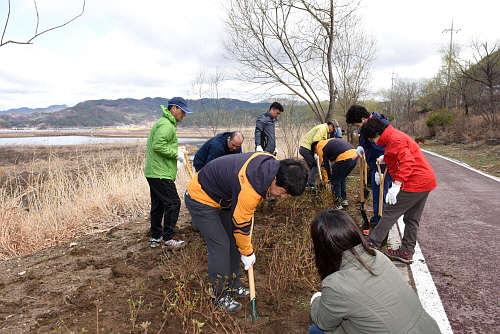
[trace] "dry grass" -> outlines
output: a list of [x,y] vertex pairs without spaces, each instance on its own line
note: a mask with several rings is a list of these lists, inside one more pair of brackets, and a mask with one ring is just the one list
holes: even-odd
[[[105,230],[134,217],[143,216],[149,212],[150,199],[148,185],[143,175],[144,153],[144,144],[139,144],[109,146],[97,145],[93,148],[73,148],[64,154],[49,152],[44,159],[33,153],[30,161],[2,168],[3,175],[0,190],[0,256],[4,258],[28,253],[69,240],[81,235]],[[185,188],[188,178],[186,168],[179,168],[177,184],[179,191]]]

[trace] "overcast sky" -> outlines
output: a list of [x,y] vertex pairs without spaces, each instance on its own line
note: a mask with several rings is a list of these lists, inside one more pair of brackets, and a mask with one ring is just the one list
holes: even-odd
[[[0,48],[0,110],[23,107],[37,108],[57,104],[74,105],[85,100],[183,96],[187,98],[198,98],[188,94],[192,83],[201,71],[225,65],[221,41],[224,37],[221,20],[225,15],[220,0],[184,0],[180,1],[150,0],[133,1],[121,0],[87,0],[85,14],[67,26],[47,33],[34,40],[34,45],[8,44]],[[466,43],[472,38],[493,42],[499,39],[498,17],[500,2],[496,0],[431,0],[410,1],[392,0],[364,0],[363,23],[366,31],[374,35],[379,51],[374,65],[373,90],[390,87],[392,78],[431,78],[438,72],[441,61],[438,51],[441,47],[449,45],[450,32],[442,32],[451,28],[453,18],[454,25],[453,42]],[[4,40],[26,40],[32,35],[36,23],[32,0],[17,0],[12,2],[10,21]],[[81,11],[82,0],[37,0],[40,16],[40,30],[62,23]],[[0,0],[0,26],[3,27],[7,10],[7,0]],[[224,93],[226,97],[245,99],[242,93],[229,89]]]

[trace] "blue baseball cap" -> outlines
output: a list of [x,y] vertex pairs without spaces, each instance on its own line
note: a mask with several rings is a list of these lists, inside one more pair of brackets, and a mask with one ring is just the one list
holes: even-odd
[[193,111],[189,109],[187,103],[185,99],[181,97],[174,97],[168,101],[168,106],[173,105],[178,107],[182,109],[184,112],[189,113],[193,113]]

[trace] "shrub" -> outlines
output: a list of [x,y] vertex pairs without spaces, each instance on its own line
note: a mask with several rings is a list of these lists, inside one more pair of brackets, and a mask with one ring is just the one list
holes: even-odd
[[430,128],[435,127],[433,126],[438,126],[442,127],[443,130],[448,126],[452,125],[454,120],[454,114],[446,109],[442,108],[441,110],[437,112],[430,115],[426,123],[426,125]]

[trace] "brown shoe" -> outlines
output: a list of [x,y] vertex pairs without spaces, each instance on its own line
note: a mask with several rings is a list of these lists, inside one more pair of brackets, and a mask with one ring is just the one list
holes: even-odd
[[394,250],[392,249],[387,249],[384,254],[393,260],[397,260],[406,264],[410,264],[413,262],[412,257],[413,259],[413,255],[408,253],[401,250],[401,248],[399,248]]

